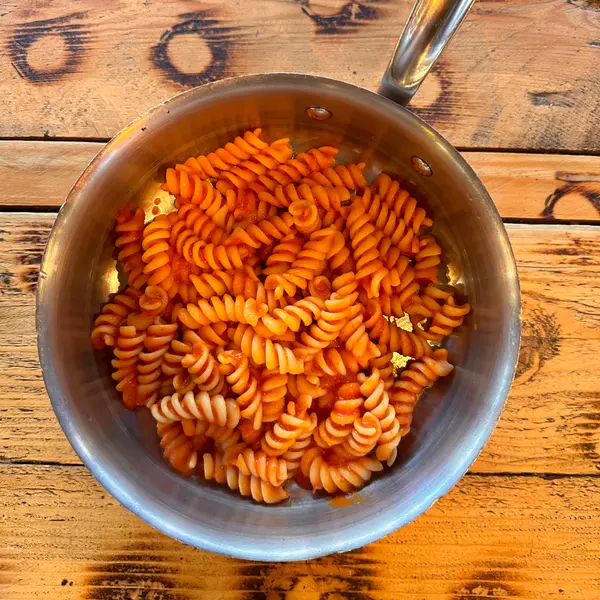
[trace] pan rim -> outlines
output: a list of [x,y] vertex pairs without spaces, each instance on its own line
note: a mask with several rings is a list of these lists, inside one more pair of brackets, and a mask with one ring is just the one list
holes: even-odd
[[[433,128],[408,110],[369,90],[333,79],[300,73],[263,73],[224,79],[185,91],[151,108],[122,129],[99,151],[75,182],[59,212],[50,234],[42,260],[36,298],[36,322],[38,354],[45,384],[54,412],[67,438],[83,462],[103,487],[125,507],[151,525],[169,536],[199,548],[238,558],[279,562],[308,559],[354,549],[384,537],[412,521],[453,488],[475,460],[490,436],[502,412],[516,369],[520,338],[520,314],[521,308],[519,284],[515,260],[503,223],[487,191],[472,169],[456,149]],[[511,322],[506,351],[507,361],[505,367],[507,376],[497,394],[494,409],[481,423],[462,461],[453,467],[446,477],[423,496],[423,502],[401,515],[384,513],[376,522],[347,530],[342,536],[330,535],[326,543],[319,546],[289,544],[285,539],[273,545],[239,542],[234,535],[228,534],[226,542],[215,540],[213,534],[200,535],[197,530],[191,533],[171,524],[154,509],[147,509],[142,498],[131,485],[129,490],[118,475],[104,468],[102,460],[89,452],[74,420],[70,418],[69,400],[62,393],[55,373],[50,330],[46,325],[46,295],[51,283],[46,271],[49,250],[55,243],[70,213],[75,207],[88,178],[114,149],[143,135],[142,128],[160,111],[234,88],[286,84],[295,82],[311,82],[339,90],[350,89],[363,96],[365,100],[407,122],[425,129],[471,181],[479,201],[486,204],[490,219],[494,220],[505,247],[503,268],[509,271]]]

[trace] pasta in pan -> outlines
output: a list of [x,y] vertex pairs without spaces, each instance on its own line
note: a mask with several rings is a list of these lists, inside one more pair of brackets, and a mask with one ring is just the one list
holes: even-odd
[[123,207],[115,217],[115,255],[129,284],[110,297],[93,323],[91,338],[93,348],[110,352],[116,389],[127,408],[146,407],[154,418],[166,462],[183,476],[197,475],[216,482],[258,502],[273,503],[287,499],[291,481],[331,494],[352,492],[366,484],[374,474],[392,465],[401,451],[401,440],[409,432],[416,402],[426,389],[454,370],[442,345],[471,311],[451,287],[442,284],[442,250],[431,230],[434,222],[394,177],[382,172],[369,184],[365,175],[365,163],[336,164],[337,149],[327,145],[294,155],[288,138],[267,142],[261,129],[246,132],[223,147],[167,169],[163,189],[174,197],[174,211],[147,220],[141,208]]

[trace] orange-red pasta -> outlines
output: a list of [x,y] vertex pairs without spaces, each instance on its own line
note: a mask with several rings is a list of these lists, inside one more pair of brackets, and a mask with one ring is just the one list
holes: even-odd
[[255,501],[270,504],[286,500],[293,482],[332,494],[353,492],[369,482],[373,475],[393,465],[402,450],[400,442],[410,429],[416,403],[427,388],[452,371],[447,350],[437,347],[463,326],[472,307],[445,282],[443,249],[435,235],[435,222],[396,178],[384,172],[371,179],[365,162],[337,164],[338,147],[322,146],[294,154],[289,137],[270,140],[261,128],[247,131],[215,151],[204,151],[166,169],[162,188],[173,196],[173,210],[154,217],[126,204],[116,214],[114,247],[120,273],[127,286],[111,295],[92,325],[91,340],[94,349],[110,348],[115,389],[128,409],[148,410],[156,422],[161,447],[168,464],[183,476],[200,475]]

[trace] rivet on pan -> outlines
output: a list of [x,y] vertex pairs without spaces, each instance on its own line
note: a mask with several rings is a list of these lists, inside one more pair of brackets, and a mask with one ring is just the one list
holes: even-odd
[[411,161],[413,168],[418,174],[424,177],[430,177],[433,173],[431,168],[429,164],[423,159],[417,156],[412,156]]
[[332,117],[332,113],[327,109],[323,107],[316,106],[312,106],[305,109],[309,117],[315,120],[322,121],[328,120]]

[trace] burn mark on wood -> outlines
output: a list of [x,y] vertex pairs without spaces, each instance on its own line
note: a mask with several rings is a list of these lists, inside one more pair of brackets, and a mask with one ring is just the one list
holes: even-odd
[[[233,28],[221,25],[219,20],[214,17],[214,11],[207,10],[179,15],[184,21],[175,25],[161,36],[160,42],[151,49],[151,59],[156,68],[163,72],[166,79],[183,87],[192,87],[200,85],[222,78],[228,74],[228,64],[230,51],[234,42],[230,34]],[[183,35],[197,35],[206,41],[211,55],[211,60],[208,66],[200,71],[193,73],[183,73],[178,69],[169,56],[169,45],[175,37]]]
[[384,1],[382,0],[364,0],[360,2],[356,0],[351,0],[347,2],[335,13],[325,14],[319,11],[317,7],[318,3],[313,0],[299,0],[302,12],[310,18],[315,24],[317,34],[342,34],[349,33],[366,24],[370,21],[374,21],[381,16],[381,10],[376,6]]
[[546,198],[541,216],[551,219],[555,218],[554,213],[557,205],[561,199],[571,194],[575,194],[580,196],[590,203],[600,216],[600,185],[594,185],[600,183],[600,175],[594,174],[571,173],[559,171],[554,175],[557,180],[567,182],[558,188]]
[[553,91],[548,91],[546,92],[528,92],[531,104],[537,107],[551,107],[572,108],[575,104],[575,100],[572,96],[571,92]]
[[600,429],[600,393],[596,392],[588,393],[584,394],[589,403],[589,407],[588,412],[582,413],[583,418],[587,419],[588,422],[579,424],[580,435],[587,440],[579,443],[578,447],[584,458],[592,462],[596,469],[600,471],[600,452],[598,448],[598,429]]
[[349,591],[340,592],[336,591],[330,591],[319,594],[319,600],[374,600],[373,596],[363,592]]
[[471,140],[471,144],[479,146],[484,146],[489,143],[492,135],[493,129],[501,113],[501,107],[497,105],[489,117],[481,120],[476,130],[473,134]]
[[180,573],[179,563],[169,562],[163,554],[157,552],[159,547],[144,541],[139,541],[126,547],[111,558],[107,559],[106,555],[101,555],[87,569],[93,574],[85,581],[86,591],[86,600],[158,600],[187,600],[188,596],[177,590],[179,583],[175,576]]
[[494,598],[510,597],[513,598],[518,597],[511,588],[510,588],[504,583],[496,582],[492,581],[491,583],[487,584],[483,582],[475,582],[467,584],[455,592],[456,595],[452,597],[452,600],[471,600],[475,597]]
[[[372,600],[368,592],[379,590],[377,561],[369,557],[364,549],[315,559],[311,563],[314,569],[299,576],[296,563],[279,564],[242,562],[237,569],[239,577],[237,588],[244,591],[243,600],[255,600],[259,598],[278,599],[284,600],[289,596],[321,590],[320,600],[337,600],[342,598],[353,600]],[[317,573],[327,573],[323,577]]]
[[567,0],[568,5],[569,4],[585,10],[600,10],[600,0]]
[[425,107],[411,106],[410,110],[425,121],[434,122],[438,125],[452,122],[455,118],[457,101],[456,94],[453,88],[450,74],[442,56],[432,68],[430,73],[437,77],[441,90],[435,101]]
[[24,292],[35,293],[39,275],[40,265],[50,228],[49,224],[39,223],[39,229],[30,228],[33,224],[29,222],[28,226],[14,232],[9,236],[0,240],[5,243],[11,265],[7,271],[0,274],[0,294],[20,294]]
[[520,351],[515,380],[515,384],[522,384],[533,380],[546,362],[557,356],[560,352],[561,338],[561,329],[555,314],[548,313],[543,307],[532,311],[531,319],[523,322],[523,332]]
[[20,282],[20,288],[24,291],[34,294],[36,293],[37,286],[39,277],[39,271],[40,267],[39,266],[32,266],[18,271],[18,274]]
[[[89,30],[84,24],[72,21],[80,21],[87,15],[82,11],[65,16],[52,19],[36,21],[22,24],[16,28],[12,38],[7,45],[8,51],[12,65],[22,79],[34,84],[44,84],[57,82],[67,75],[75,73],[81,65],[85,52],[85,47],[90,38]],[[48,37],[60,37],[65,47],[67,56],[64,64],[56,68],[42,70],[33,68],[29,63],[28,54],[30,49],[34,43]]]
[[518,567],[511,563],[502,563],[498,561],[491,561],[481,570],[477,570],[468,574],[465,579],[469,582],[457,590],[452,591],[451,600],[471,600],[475,597],[492,598],[501,598],[505,597],[518,598],[521,594],[512,581],[521,579],[517,572],[512,571]]

